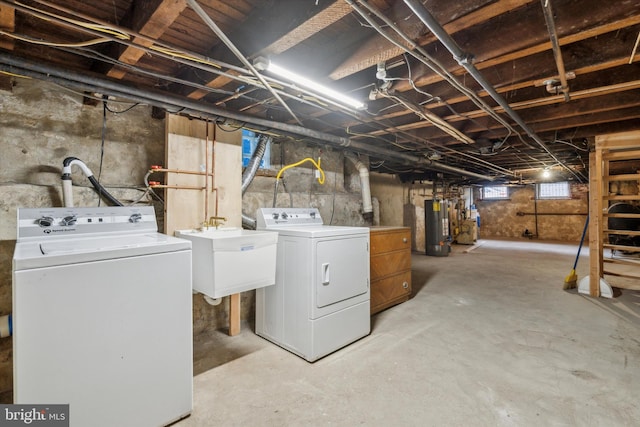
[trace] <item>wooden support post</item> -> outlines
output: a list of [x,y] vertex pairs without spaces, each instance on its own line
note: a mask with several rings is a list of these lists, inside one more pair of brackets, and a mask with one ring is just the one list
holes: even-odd
[[599,206],[602,200],[602,186],[601,175],[598,175],[599,171],[597,166],[598,162],[596,152],[591,152],[589,158],[590,164],[589,168],[590,172],[589,213],[590,217],[589,228],[589,244],[590,266],[589,278],[590,292],[590,296],[595,297],[600,297],[599,283],[602,276],[601,260],[602,258],[602,251],[600,247],[602,239],[600,223],[603,215],[599,211]]
[[241,309],[241,294],[234,294],[229,297],[229,329],[228,333],[230,336],[234,336],[240,333],[241,327],[240,323],[241,319],[240,313]]

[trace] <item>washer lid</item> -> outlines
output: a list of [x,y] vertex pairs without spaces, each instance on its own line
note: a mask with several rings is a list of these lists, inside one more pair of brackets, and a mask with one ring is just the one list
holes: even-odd
[[17,242],[13,259],[13,265],[14,271],[28,269],[72,264],[145,255],[178,251],[191,249],[191,242],[186,240],[177,238],[159,233],[148,233],[135,235],[127,234],[121,235],[95,236],[88,238],[77,237],[65,239]]

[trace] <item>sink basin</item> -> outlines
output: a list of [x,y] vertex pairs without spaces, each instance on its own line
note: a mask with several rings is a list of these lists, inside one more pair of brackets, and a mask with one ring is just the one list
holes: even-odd
[[245,291],[275,284],[276,257],[278,232],[268,231],[246,230],[237,228],[211,228],[207,230],[179,230],[175,232],[175,236],[192,241],[192,254],[193,290],[213,298],[217,298]]

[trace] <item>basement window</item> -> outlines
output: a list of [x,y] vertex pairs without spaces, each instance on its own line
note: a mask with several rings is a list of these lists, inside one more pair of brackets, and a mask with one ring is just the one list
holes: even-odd
[[483,188],[483,192],[482,192],[484,200],[499,200],[508,199],[509,197],[508,186],[487,186]]
[[565,182],[545,183],[540,183],[536,185],[536,195],[538,199],[571,199],[570,187],[569,182]]

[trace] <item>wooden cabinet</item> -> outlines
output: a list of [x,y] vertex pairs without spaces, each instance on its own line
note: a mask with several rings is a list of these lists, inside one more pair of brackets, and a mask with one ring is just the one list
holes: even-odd
[[391,306],[408,300],[411,295],[411,233],[409,227],[370,227],[370,268],[371,290],[371,315]]

